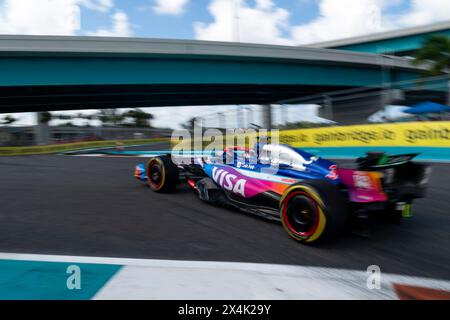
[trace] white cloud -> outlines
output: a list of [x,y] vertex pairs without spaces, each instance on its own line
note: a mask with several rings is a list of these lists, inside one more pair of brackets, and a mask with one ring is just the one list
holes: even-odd
[[0,33],[5,34],[34,34],[71,35],[80,29],[80,8],[78,4],[78,0],[6,0],[0,3]]
[[7,34],[54,35],[73,35],[80,30],[80,18],[81,6],[97,11],[106,12],[112,9],[114,5],[113,0],[4,0],[0,1],[0,34]]
[[450,0],[412,0],[411,9],[406,15],[399,17],[399,22],[401,26],[414,26],[428,24],[438,21],[448,20],[450,15]]
[[194,27],[196,38],[202,40],[231,41],[236,41],[258,43],[285,44],[294,44],[291,40],[282,34],[289,30],[289,19],[290,15],[288,11],[282,8],[275,6],[272,0],[256,0],[252,7],[247,0],[212,0],[208,9],[214,19],[213,23],[207,24],[200,22],[195,22]]
[[101,28],[94,32],[88,32],[87,35],[92,36],[120,37],[127,37],[133,34],[132,28],[131,28],[127,14],[121,11],[118,11],[111,16],[112,24],[111,29]]
[[87,8],[93,10],[104,12],[108,12],[109,11],[114,7],[114,0],[80,0],[79,2]]
[[13,126],[30,126],[35,125],[37,124],[36,113],[15,113],[13,114],[0,114],[0,118],[2,118],[7,115],[9,115],[17,120],[17,121],[10,125]]
[[389,8],[405,1],[400,0],[395,0],[391,1],[385,0],[321,0],[319,6],[320,12],[320,16],[311,22],[307,24],[292,27],[292,38],[298,44],[305,44],[351,37],[386,31],[402,28],[434,23],[439,21],[448,20],[450,9],[450,0],[412,0],[407,11],[400,14],[389,14]]
[[237,115],[236,110],[240,108],[235,105],[220,105],[216,106],[196,106],[174,107],[143,108],[145,111],[154,115],[155,119],[151,122],[154,127],[168,127],[174,129],[181,128],[183,124],[185,124],[193,117],[198,117],[205,127],[217,127],[223,124],[219,121],[218,113],[223,113],[226,127],[228,128],[236,128],[241,121],[250,121],[257,124],[262,125],[262,118],[260,110],[260,106],[252,105],[246,105],[246,107],[253,110],[250,115],[248,111],[244,117],[243,113],[239,113],[240,117],[239,122],[237,119]]
[[209,11],[213,19],[212,23],[194,22],[194,29],[196,38],[202,40],[235,41],[276,44],[299,45],[358,36],[401,28],[433,23],[439,21],[448,20],[448,12],[450,12],[450,0],[411,0],[409,9],[401,14],[389,14],[389,8],[406,2],[403,0],[319,0],[319,16],[310,22],[300,25],[292,25],[289,21],[290,15],[288,11],[275,5],[275,0],[210,0]]
[[190,0],[155,0],[155,4],[154,4],[153,8],[157,14],[166,15],[179,15],[183,13],[189,1]]
[[384,0],[322,0],[319,5],[320,16],[308,24],[296,26],[292,27],[292,36],[297,44],[304,44],[357,36],[365,34],[380,32],[392,28],[389,22],[384,21],[382,13],[384,8],[388,5],[388,1]]

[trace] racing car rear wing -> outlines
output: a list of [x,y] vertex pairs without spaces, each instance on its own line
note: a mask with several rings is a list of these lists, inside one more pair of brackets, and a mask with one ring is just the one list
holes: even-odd
[[390,167],[401,165],[407,163],[417,157],[420,153],[405,154],[399,155],[387,155],[382,152],[369,152],[366,157],[362,157],[357,159],[357,164],[360,169],[384,169]]

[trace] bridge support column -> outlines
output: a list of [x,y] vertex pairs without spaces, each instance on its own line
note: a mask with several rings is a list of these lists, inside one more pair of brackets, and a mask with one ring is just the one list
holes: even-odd
[[447,101],[447,105],[449,105],[450,107],[450,78],[448,81],[448,86]]
[[271,104],[261,105],[262,109],[262,120],[263,118],[262,126],[264,129],[271,130],[272,128],[272,106]]
[[319,116],[326,119],[330,120],[334,120],[333,117],[333,102],[331,97],[327,95],[324,95],[323,99],[323,103],[319,109]]
[[50,144],[50,131],[49,127],[48,122],[42,122],[42,117],[43,117],[42,113],[37,112],[39,113],[36,113],[37,120],[37,124],[34,129],[34,132],[35,136],[34,141],[35,145],[46,145]]

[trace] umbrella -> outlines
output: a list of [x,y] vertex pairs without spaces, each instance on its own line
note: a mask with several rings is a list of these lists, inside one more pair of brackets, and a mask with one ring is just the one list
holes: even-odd
[[422,102],[424,103],[420,103],[413,106],[409,109],[403,112],[413,114],[422,114],[437,113],[450,112],[450,107],[448,106],[432,102]]

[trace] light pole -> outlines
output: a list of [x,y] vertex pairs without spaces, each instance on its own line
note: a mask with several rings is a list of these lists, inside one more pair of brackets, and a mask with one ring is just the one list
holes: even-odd
[[223,112],[219,112],[218,114],[219,120],[219,127],[221,128],[226,129],[226,118],[224,113]]
[[261,106],[262,115],[263,123],[262,127],[265,129],[270,130],[272,129],[272,105],[270,104],[266,104]]
[[283,104],[282,106],[281,104],[281,116],[283,124],[286,125],[288,124],[288,106]]
[[249,107],[246,107],[246,109],[248,113],[247,122],[248,126],[251,126],[254,120],[253,113],[253,108]]
[[195,117],[194,124],[193,122],[194,128],[197,127],[202,129],[203,131],[204,119],[203,117]]
[[[390,62],[391,57],[389,55],[383,54],[378,55],[381,59],[381,63],[382,83],[382,95],[380,101],[381,99],[381,109],[385,110],[385,108],[390,102],[390,98],[388,95],[390,94],[391,84],[391,67]],[[389,61],[389,63],[385,62]],[[387,73],[387,78],[386,76]]]
[[243,106],[239,105],[238,104],[236,111],[236,126],[240,129],[241,127],[242,129],[244,125],[243,112],[244,114],[243,110],[244,110]]
[[448,82],[448,86],[447,101],[447,105],[449,105],[450,107],[450,76],[448,80],[447,84]]
[[[448,86],[447,99],[447,105],[450,105],[450,73],[448,76],[448,80],[447,82]],[[442,52],[443,55],[449,59],[450,59],[450,53],[446,52]],[[449,71],[447,68],[447,73],[449,73]]]

